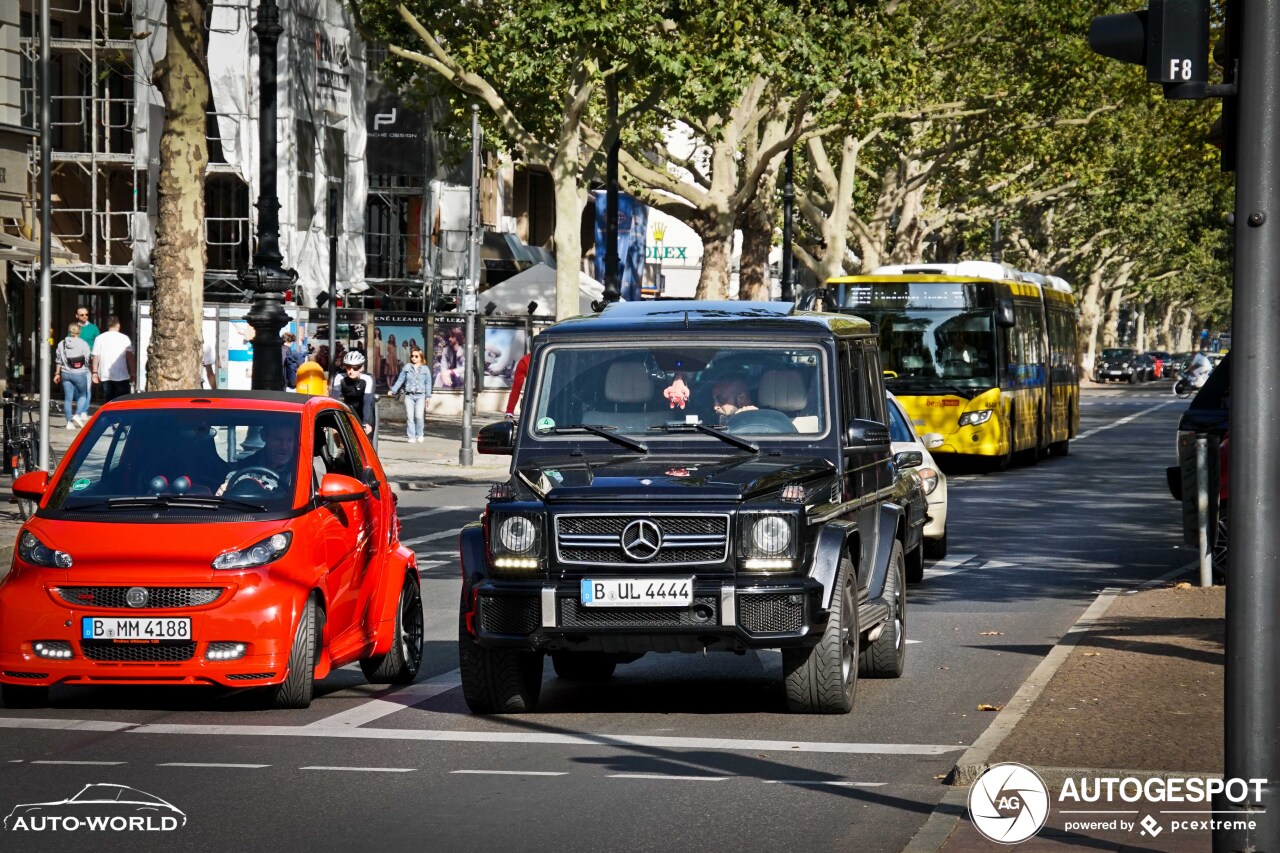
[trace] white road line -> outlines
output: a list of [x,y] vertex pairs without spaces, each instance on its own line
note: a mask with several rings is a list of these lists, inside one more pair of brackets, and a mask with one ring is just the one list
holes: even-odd
[[473,731],[422,729],[388,729],[340,726],[142,724],[128,730],[130,734],[291,737],[425,741],[446,743],[533,744],[581,747],[641,747],[646,748],[804,753],[899,755],[943,755],[965,750],[968,746],[961,744],[919,744],[822,742],[654,736],[602,735],[537,732]]
[[1155,411],[1164,407],[1181,401],[1175,399],[1166,401],[1139,411],[1111,423],[1087,431],[1076,436],[1076,441],[1091,437],[1096,434],[1128,423],[1144,415]]
[[299,770],[338,771],[371,772],[392,772],[397,773],[410,772],[414,772],[416,768],[362,767],[320,766],[303,766]]
[[132,728],[139,723],[72,719],[13,718],[0,718],[0,728],[45,729],[94,731],[112,732]]
[[853,787],[882,787],[888,783],[839,781],[795,780],[763,780],[765,784],[780,784],[802,786],[830,786]]
[[309,724],[307,728],[326,728],[330,727],[345,728],[357,727],[397,712],[432,697],[454,689],[461,685],[460,670],[455,669],[420,682],[386,692],[356,707],[343,711]]
[[460,528],[452,529],[417,537],[410,539],[401,541],[402,545],[412,548],[418,545],[433,541],[450,537],[456,537],[464,528]]
[[523,776],[544,776],[551,777],[568,775],[567,772],[541,771],[494,770],[473,770],[466,769],[450,771],[453,774],[476,775],[500,775]]
[[966,564],[978,556],[974,554],[960,554],[938,561],[925,570],[925,578],[931,578],[942,577],[971,569]]
[[205,768],[255,769],[266,768],[272,766],[267,764],[216,763],[184,762],[170,762],[155,765],[159,767]]
[[402,522],[409,520],[427,517],[432,515],[461,511],[469,508],[466,506],[444,506],[431,509],[414,511],[406,513],[399,514],[399,517]]
[[100,766],[116,766],[125,764],[128,762],[120,761],[102,761],[80,760],[36,760],[28,763],[32,764],[57,765],[77,765]]
[[653,774],[609,774],[607,778],[657,780],[668,781],[703,781],[718,782],[727,780],[732,777],[683,776],[679,775]]

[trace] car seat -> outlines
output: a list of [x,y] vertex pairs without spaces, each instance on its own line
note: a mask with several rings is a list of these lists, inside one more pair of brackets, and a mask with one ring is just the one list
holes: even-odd
[[817,415],[805,413],[809,404],[808,385],[800,371],[792,369],[776,369],[767,371],[761,376],[758,392],[759,405],[763,408],[777,410],[788,417],[796,432],[813,434],[819,431],[819,420]]
[[583,422],[589,424],[611,425],[625,431],[641,432],[664,422],[666,415],[660,410],[649,410],[649,405],[653,403],[656,393],[655,383],[646,366],[640,361],[614,361],[606,372],[603,390],[603,397],[610,407],[584,411]]

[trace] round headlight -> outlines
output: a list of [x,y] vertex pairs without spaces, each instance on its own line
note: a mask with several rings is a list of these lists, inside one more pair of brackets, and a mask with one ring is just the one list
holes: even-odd
[[791,529],[786,519],[776,516],[764,516],[756,521],[752,529],[751,535],[753,544],[760,553],[766,555],[776,555],[784,553],[791,544]]
[[266,544],[260,543],[251,548],[249,552],[249,560],[251,565],[261,565],[266,563],[272,559],[274,551]]
[[536,529],[532,521],[522,516],[511,516],[502,521],[498,530],[498,538],[503,547],[511,553],[523,553],[532,549],[536,541]]

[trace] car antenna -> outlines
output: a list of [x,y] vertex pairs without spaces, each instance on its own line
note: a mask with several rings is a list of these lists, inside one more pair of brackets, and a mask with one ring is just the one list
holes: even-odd
[[687,331],[689,328],[689,317],[687,309],[684,313],[684,324]]

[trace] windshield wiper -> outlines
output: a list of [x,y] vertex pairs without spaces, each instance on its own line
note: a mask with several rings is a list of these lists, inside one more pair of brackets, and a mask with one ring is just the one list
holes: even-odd
[[649,427],[653,430],[662,430],[668,432],[685,432],[694,431],[713,436],[727,443],[753,453],[759,453],[760,447],[752,441],[721,431],[725,428],[717,429],[701,423],[672,422],[670,423]]
[[970,399],[978,389],[959,386],[936,377],[922,376],[900,377],[885,380],[887,385],[921,385],[931,389],[938,388],[955,395]]
[[580,424],[570,426],[554,427],[549,430],[554,434],[563,434],[577,432],[585,432],[602,437],[615,443],[642,453],[648,453],[648,446],[641,442],[610,431],[617,427],[607,427],[600,425],[592,425]]
[[158,495],[154,496],[138,496],[118,497],[64,508],[67,512],[98,508],[115,509],[187,507],[216,509],[225,506],[229,506],[255,512],[264,512],[268,509],[263,505],[220,496],[171,496]]

